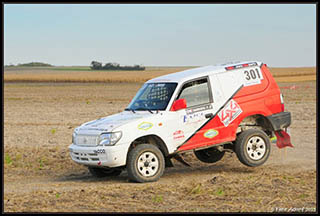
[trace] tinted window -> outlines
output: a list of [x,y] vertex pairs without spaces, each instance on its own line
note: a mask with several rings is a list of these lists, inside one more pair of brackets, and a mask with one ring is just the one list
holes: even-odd
[[187,103],[187,107],[189,107],[203,104],[211,102],[210,101],[209,94],[208,83],[206,78],[203,79],[194,81],[192,81],[187,83],[183,86],[181,91],[178,97],[178,99],[184,98],[185,99]]

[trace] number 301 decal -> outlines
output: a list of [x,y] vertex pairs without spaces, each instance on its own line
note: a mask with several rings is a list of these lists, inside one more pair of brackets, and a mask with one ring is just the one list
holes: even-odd
[[257,67],[253,68],[247,69],[243,71],[244,79],[244,86],[248,86],[253,85],[260,84],[262,79],[263,79],[263,76],[259,67]]

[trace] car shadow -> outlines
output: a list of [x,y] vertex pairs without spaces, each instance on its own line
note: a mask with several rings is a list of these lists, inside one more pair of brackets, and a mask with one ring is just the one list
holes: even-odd
[[[167,167],[165,170],[163,175],[161,179],[169,178],[174,178],[178,176],[188,177],[192,177],[194,175],[204,175],[222,173],[235,173],[240,174],[238,173],[249,174],[256,173],[260,172],[263,167],[256,167],[254,168],[250,167],[246,167],[240,164],[228,163],[219,162],[215,164],[206,164],[201,162],[197,162],[193,164],[189,167],[181,164],[175,161],[174,163],[174,167]],[[69,171],[59,176],[53,181],[62,182],[101,182],[124,183],[134,183],[128,179],[128,175],[125,169],[119,176],[105,177],[98,177],[92,176],[87,170],[83,170],[76,173],[71,171]]]
[[101,182],[105,182],[107,181],[120,183],[121,182],[128,182],[126,173],[122,173],[118,176],[106,177],[98,177],[92,176],[89,172],[85,171],[78,173],[69,173],[71,172],[65,173],[63,174],[54,179],[53,181],[60,182]]
[[214,165],[202,164],[203,165],[189,166],[191,167],[183,166],[176,166],[165,170],[165,174],[169,175],[172,174],[179,174],[183,173],[184,174],[191,175],[196,172],[196,173],[201,174],[201,173],[205,174],[212,173],[222,173],[220,172],[229,173],[246,173],[244,174],[252,173],[256,172],[256,169],[248,167],[240,167],[234,166],[227,164],[218,164]]

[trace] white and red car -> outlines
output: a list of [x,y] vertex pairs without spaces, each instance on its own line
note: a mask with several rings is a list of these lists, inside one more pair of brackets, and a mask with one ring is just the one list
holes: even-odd
[[71,158],[77,163],[87,166],[92,174],[96,176],[112,176],[119,175],[123,169],[127,169],[129,179],[138,182],[147,182],[159,180],[166,166],[172,166],[171,157],[181,161],[180,153],[187,151],[193,151],[198,159],[207,163],[213,163],[219,161],[224,155],[225,151],[234,151],[241,162],[248,166],[260,166],[268,159],[271,147],[270,138],[277,136],[277,147],[292,146],[289,135],[286,131],[291,122],[290,112],[285,112],[283,98],[279,88],[265,64],[255,61],[248,61],[196,68],[170,74],[152,79],[146,82],[141,88],[128,106],[123,112],[85,123],[75,129],[73,135],[73,142],[69,147]]

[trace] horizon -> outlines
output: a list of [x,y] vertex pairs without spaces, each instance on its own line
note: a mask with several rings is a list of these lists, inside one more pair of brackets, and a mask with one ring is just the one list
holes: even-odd
[[[20,64],[37,63],[44,63],[52,65],[50,66],[20,66],[23,67],[90,67],[90,65],[53,65],[49,63],[45,62],[27,62],[23,63],[18,63]],[[210,66],[208,65],[183,65],[177,66],[179,65],[141,65],[139,66],[150,67],[171,67],[175,68],[180,67],[197,67]],[[280,66],[272,67],[274,66],[269,66],[267,67],[274,68],[314,68],[317,66]],[[4,65],[4,67],[20,67],[18,64],[16,65]],[[124,65],[120,64],[120,66],[133,66],[131,65]]]

